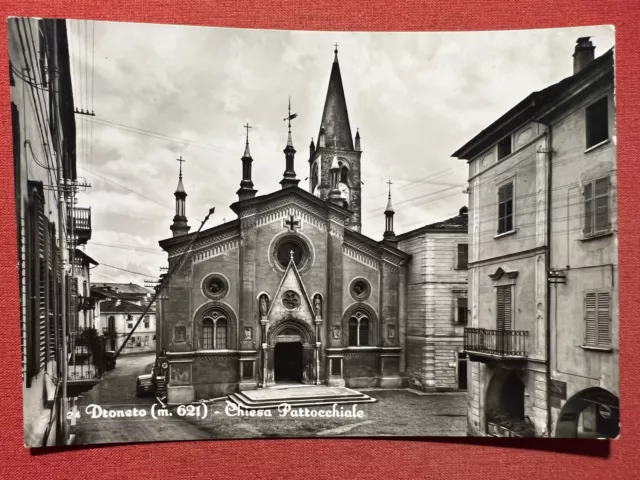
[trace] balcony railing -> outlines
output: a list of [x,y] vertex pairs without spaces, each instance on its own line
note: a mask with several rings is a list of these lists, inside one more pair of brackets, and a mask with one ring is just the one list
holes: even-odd
[[68,349],[67,380],[69,396],[76,396],[80,393],[87,390],[100,381],[102,376],[106,370],[105,339],[96,335],[95,329],[85,329],[71,332],[68,337]]
[[75,237],[76,243],[78,245],[86,244],[91,237],[91,209],[89,208],[74,207],[70,209],[68,217],[69,224],[68,226],[69,234]]
[[78,297],[77,300],[77,305],[79,310],[91,310],[95,309],[96,305],[96,299],[92,297]]
[[[493,358],[518,360],[519,359],[525,359],[527,355],[526,343],[528,335],[528,331],[511,330],[492,330],[480,328],[465,328],[464,343],[464,349],[469,355],[471,360],[475,357]],[[483,358],[474,358],[478,361],[482,361]]]

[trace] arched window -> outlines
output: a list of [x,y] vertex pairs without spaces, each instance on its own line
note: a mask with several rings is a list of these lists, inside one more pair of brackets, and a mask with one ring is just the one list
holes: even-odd
[[370,343],[369,337],[370,335],[369,321],[367,317],[362,316],[362,313],[358,312],[355,316],[350,318],[349,323],[349,346],[368,346]]
[[359,332],[359,346],[367,346],[369,343],[368,338],[369,340],[369,323],[367,318],[360,319]]
[[227,321],[223,318],[219,318],[216,323],[215,328],[216,326],[216,331],[215,344],[214,348],[219,349],[225,349],[227,341]]
[[222,317],[217,312],[213,312],[212,317],[205,317],[202,322],[202,349],[207,350],[226,349],[227,347],[228,327],[226,318]]
[[348,169],[346,166],[342,166],[340,173],[340,182],[343,183],[347,184],[348,182]]
[[202,323],[202,349],[213,349],[213,341],[214,321],[210,318],[205,318]]
[[349,321],[349,346],[357,346],[358,344],[358,323],[357,319],[353,318],[352,317]]

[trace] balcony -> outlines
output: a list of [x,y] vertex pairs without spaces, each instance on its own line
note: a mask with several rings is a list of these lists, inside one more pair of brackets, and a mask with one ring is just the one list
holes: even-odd
[[492,330],[480,328],[465,328],[464,337],[464,350],[468,355],[470,360],[485,363],[492,360],[509,361],[518,362],[527,360],[527,352],[526,343],[529,331],[505,330]]
[[96,299],[92,297],[78,297],[77,300],[77,305],[79,310],[94,310],[96,307]]
[[75,245],[84,245],[90,240],[92,231],[91,226],[91,209],[87,208],[73,207],[75,208],[70,208],[68,218],[68,234],[73,238],[75,238]]
[[69,333],[68,339],[68,353],[69,357],[67,367],[67,383],[68,397],[76,396],[91,389],[95,385],[101,381],[102,376],[106,370],[105,342],[104,337],[97,337],[95,329],[85,329]]

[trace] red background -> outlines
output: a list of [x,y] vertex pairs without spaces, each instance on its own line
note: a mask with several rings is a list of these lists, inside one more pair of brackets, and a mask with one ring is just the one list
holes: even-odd
[[638,254],[640,228],[638,203],[633,201],[640,178],[640,84],[638,78],[640,59],[640,3],[636,0],[434,0],[430,1],[394,0],[317,0],[313,2],[277,0],[239,0],[208,2],[201,0],[23,0],[1,3],[2,16],[31,16],[276,29],[410,31],[517,29],[607,24],[616,26],[616,82],[617,94],[620,243],[621,394],[622,432],[620,440],[609,442],[555,440],[503,441],[488,439],[429,439],[259,440],[183,442],[37,450],[23,448],[16,244],[6,26],[4,21],[0,26],[0,240],[2,251],[0,258],[0,471],[0,478],[163,478],[227,477],[256,478],[305,477],[309,478],[344,477],[349,478],[424,477],[516,479],[532,477],[574,479],[601,478],[638,478],[637,459],[639,396],[636,343],[640,330],[634,305],[635,293],[639,291]]

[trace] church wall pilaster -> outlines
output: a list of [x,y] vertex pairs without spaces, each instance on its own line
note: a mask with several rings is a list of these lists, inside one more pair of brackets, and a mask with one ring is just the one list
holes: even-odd
[[329,217],[328,224],[328,233],[327,237],[328,253],[328,270],[326,291],[330,294],[327,297],[329,303],[328,308],[329,315],[328,328],[329,347],[338,347],[342,346],[346,333],[342,331],[342,307],[344,260],[342,245],[343,241],[344,227],[335,218]]

